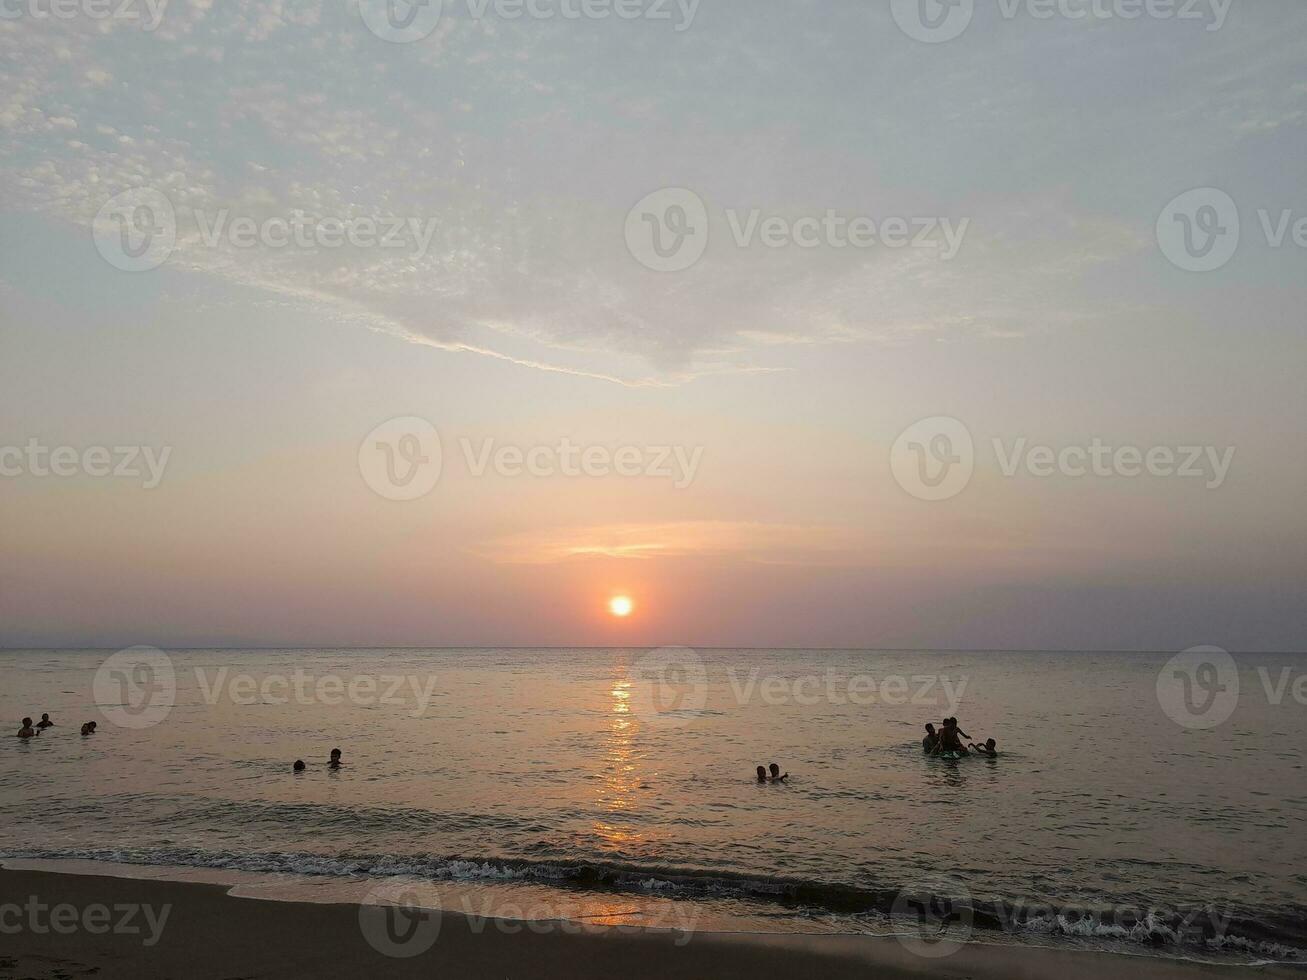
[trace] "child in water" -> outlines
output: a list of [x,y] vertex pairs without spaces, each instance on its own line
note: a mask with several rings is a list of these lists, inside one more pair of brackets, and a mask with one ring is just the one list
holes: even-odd
[[779,767],[775,762],[770,765],[770,781],[774,783],[777,782],[785,782],[788,778],[788,772],[781,776]]
[[342,765],[341,759],[342,753],[339,748],[336,748],[331,751],[328,766],[331,769],[339,769]]
[[297,773],[302,772],[306,769],[306,765],[303,760],[296,760],[293,765],[293,771]]
[[937,747],[939,737],[936,732],[934,725],[928,722],[925,726],[926,734],[922,741],[923,750],[928,752],[933,750]]
[[48,713],[43,713],[40,720],[35,726],[40,732],[50,727],[53,727],[54,723],[50,719]]
[[25,717],[22,721],[22,726],[18,732],[17,737],[24,739],[35,737],[40,734],[33,726],[31,717]]
[[767,781],[767,771],[764,766],[759,765],[756,770],[757,782],[764,785]]
[[82,736],[86,736],[94,734],[96,730],[96,722],[90,721],[82,725],[80,732]]
[[982,745],[978,745],[973,743],[969,744],[970,748],[980,754],[992,758],[996,758],[998,753],[996,751],[996,739],[990,738]]

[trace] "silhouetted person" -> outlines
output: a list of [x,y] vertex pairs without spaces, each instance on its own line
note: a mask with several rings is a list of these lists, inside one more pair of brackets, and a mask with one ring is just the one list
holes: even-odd
[[29,716],[22,719],[22,726],[18,732],[17,737],[24,739],[35,737],[40,734],[33,726],[32,720]]
[[956,725],[955,719],[949,718],[944,720],[943,728],[939,732],[939,739],[936,752],[953,752],[964,755],[969,753],[959,738],[959,730]]
[[756,770],[758,783],[763,784],[767,782],[767,771],[764,766],[759,765]]
[[306,765],[303,760],[296,760],[293,765],[293,771],[298,773],[303,771],[306,769]]
[[939,737],[933,724],[928,722],[925,726],[926,734],[922,741],[923,750],[928,751],[933,751],[937,746]]
[[331,751],[328,767],[332,769],[339,769],[342,765],[341,759],[342,753],[339,748],[336,748]]
[[770,765],[770,778],[771,782],[782,782],[788,779],[788,772],[781,776],[779,767],[775,762]]
[[990,737],[983,745],[971,744],[969,747],[982,755],[992,758],[997,757],[996,746],[996,740]]
[[85,723],[81,726],[81,735],[86,736],[95,734],[97,725],[93,720],[89,722]]
[[35,726],[37,729],[42,731],[55,725],[50,719],[48,713],[43,713],[40,720]]

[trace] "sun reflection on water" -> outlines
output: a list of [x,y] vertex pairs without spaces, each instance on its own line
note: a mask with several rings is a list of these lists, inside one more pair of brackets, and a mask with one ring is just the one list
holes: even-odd
[[634,742],[635,726],[631,711],[631,682],[625,678],[615,682],[609,693],[610,711],[605,748],[604,765],[598,803],[610,818],[594,820],[593,827],[597,835],[612,848],[620,848],[642,840],[645,835],[633,829],[629,819],[621,818],[634,808],[634,794],[640,787],[641,781]]

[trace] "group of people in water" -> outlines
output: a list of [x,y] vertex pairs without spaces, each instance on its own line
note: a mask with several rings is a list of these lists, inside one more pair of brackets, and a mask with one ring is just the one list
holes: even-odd
[[[972,737],[960,728],[956,716],[944,719],[938,730],[932,722],[925,725],[926,734],[922,740],[922,748],[926,754],[935,756],[944,754],[969,755],[973,753],[989,758],[997,758],[996,739],[990,738],[983,743],[963,742]],[[756,783],[761,784],[784,782],[790,777],[788,773],[782,774],[777,763],[772,763],[768,769],[760,765],[756,769]]]
[[[22,725],[17,734],[18,738],[27,739],[39,736],[47,729],[55,726],[48,713],[43,713],[39,722],[34,723],[30,717],[22,718]],[[96,730],[96,722],[90,720],[81,726],[80,735],[85,736],[94,734]]]
[[966,755],[972,752],[991,758],[997,757],[996,740],[991,737],[982,744],[970,742],[964,744],[963,740],[972,738],[967,733],[961,730],[956,717],[944,718],[939,731],[931,722],[925,725],[926,734],[922,741],[923,751],[931,755],[950,753]]
[[[961,730],[956,717],[943,719],[941,728],[937,730],[933,723],[926,723],[925,728],[926,734],[922,740],[923,751],[931,755],[950,753],[962,755],[974,753],[991,758],[997,758],[996,740],[990,737],[982,744],[962,741],[972,737]],[[45,712],[35,724],[30,717],[24,717],[17,737],[24,739],[36,737],[55,724]],[[758,784],[787,782],[789,773],[782,774],[777,763],[772,762],[768,769],[760,765],[756,767],[756,780]],[[339,748],[331,749],[327,769],[337,770],[342,767],[342,752]],[[90,721],[81,725],[81,736],[95,735],[96,722]],[[295,773],[304,772],[307,767],[303,760],[296,760],[292,768]]]
[[[327,769],[336,770],[342,768],[342,751],[338,747],[330,751],[329,760],[327,764]],[[300,773],[305,771],[307,767],[303,760],[296,760],[292,768],[295,773]]]
[[789,777],[789,773],[781,774],[779,765],[774,762],[770,764],[770,774],[764,766],[759,765],[756,770],[756,781],[760,784],[785,782]]
[[[18,738],[27,739],[39,736],[47,729],[55,726],[48,713],[43,713],[39,722],[35,722],[29,717],[22,718],[22,726],[17,733]],[[342,750],[338,748],[333,748],[330,753],[327,768],[334,770],[342,768]],[[82,724],[80,732],[83,737],[96,734],[97,724],[94,720]],[[303,760],[296,760],[293,765],[293,771],[297,773],[305,771],[307,767]]]

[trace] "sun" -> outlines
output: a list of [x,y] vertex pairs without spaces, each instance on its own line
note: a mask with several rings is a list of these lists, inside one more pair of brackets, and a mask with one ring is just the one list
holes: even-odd
[[622,595],[611,598],[608,605],[610,613],[614,616],[621,618],[625,618],[631,614],[634,607],[634,603],[630,597]]

